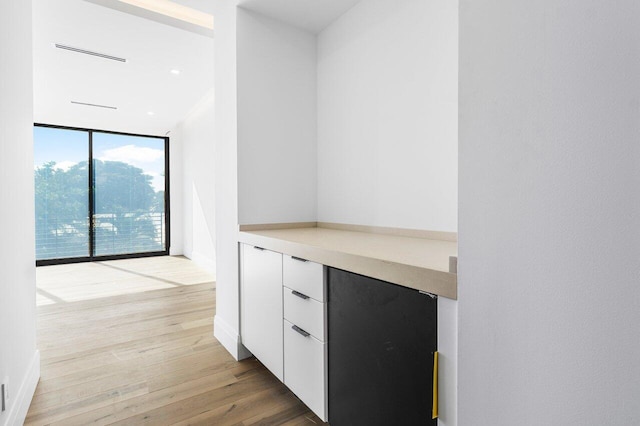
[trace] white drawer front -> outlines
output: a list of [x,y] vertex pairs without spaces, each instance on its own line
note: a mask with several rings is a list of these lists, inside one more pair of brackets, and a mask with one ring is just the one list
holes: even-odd
[[326,396],[326,344],[321,342],[310,335],[306,337],[292,329],[293,324],[284,319],[284,383],[319,417],[324,421],[327,421]]
[[297,290],[284,287],[284,318],[303,329],[322,342],[326,341],[325,330],[325,305],[312,298],[305,296],[300,293],[297,295],[293,293]]
[[323,265],[309,261],[300,260],[288,255],[283,255],[283,284],[291,289],[296,290],[321,302],[325,302],[323,270]]

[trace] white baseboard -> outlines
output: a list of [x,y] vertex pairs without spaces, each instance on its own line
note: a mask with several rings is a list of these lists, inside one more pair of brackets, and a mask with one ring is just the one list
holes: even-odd
[[25,377],[18,390],[12,397],[13,401],[10,405],[7,418],[4,426],[23,425],[40,377],[40,354],[37,349],[34,354]]
[[236,360],[245,359],[253,355],[242,345],[239,335],[236,330],[220,317],[216,315],[214,319],[214,336]]

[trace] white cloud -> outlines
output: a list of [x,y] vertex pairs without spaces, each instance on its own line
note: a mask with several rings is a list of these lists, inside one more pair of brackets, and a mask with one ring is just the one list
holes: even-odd
[[151,176],[152,178],[152,185],[154,189],[156,192],[165,189],[164,187],[165,181],[165,177],[159,173],[146,171],[145,174]]
[[77,164],[77,162],[69,161],[62,161],[60,162],[55,164],[55,169],[59,169],[64,171],[68,171],[69,169]]
[[152,185],[155,191],[165,190],[164,183],[165,185],[165,177],[159,175],[154,177],[152,181]]
[[164,150],[145,147],[141,147],[133,145],[127,145],[119,147],[105,150],[96,157],[103,161],[117,161],[125,163],[141,169],[152,178],[151,184],[156,191],[164,189]]
[[[66,172],[67,171],[72,167],[78,164],[77,162],[69,161],[63,161],[56,163],[53,168],[61,170]],[[34,164],[34,170],[38,170],[43,167],[44,167],[45,163],[41,164]]]
[[156,149],[145,147],[140,147],[133,145],[126,145],[121,147],[105,150],[99,159],[105,161],[118,161],[128,163],[134,165],[141,163],[152,163],[160,159],[164,158],[164,150]]

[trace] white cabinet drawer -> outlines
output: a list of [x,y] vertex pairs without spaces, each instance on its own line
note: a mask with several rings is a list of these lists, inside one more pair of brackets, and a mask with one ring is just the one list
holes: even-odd
[[256,248],[250,245],[242,244],[241,275],[241,330],[242,342],[278,379],[283,380],[283,341],[282,318],[283,309],[282,296],[282,254],[270,251]]
[[290,288],[306,295],[321,302],[325,302],[323,269],[323,265],[314,262],[308,261],[287,255],[283,255],[283,284]]
[[326,345],[310,335],[305,336],[291,328],[295,325],[284,319],[284,356],[285,370],[284,383],[319,417],[324,421],[327,421],[326,396]]
[[284,318],[294,324],[308,332],[320,341],[326,341],[325,330],[325,305],[318,301],[300,293],[290,288],[284,287]]

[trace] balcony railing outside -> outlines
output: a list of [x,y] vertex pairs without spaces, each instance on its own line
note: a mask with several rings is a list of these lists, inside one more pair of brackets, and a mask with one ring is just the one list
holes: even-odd
[[[99,256],[117,254],[127,254],[162,251],[166,250],[165,231],[165,214],[161,212],[150,213],[132,212],[124,213],[106,213],[94,215],[94,256]],[[87,217],[81,220],[66,218],[56,217],[36,220],[36,260],[73,258],[89,256],[89,222]]]

